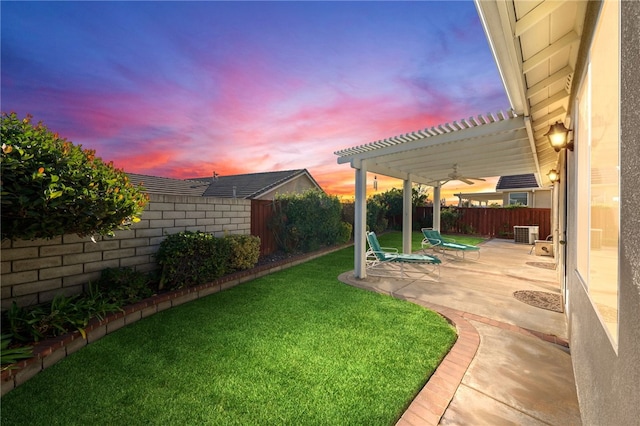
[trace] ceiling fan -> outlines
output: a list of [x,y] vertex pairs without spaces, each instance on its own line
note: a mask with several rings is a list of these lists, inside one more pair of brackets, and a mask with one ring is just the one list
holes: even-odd
[[458,172],[458,165],[453,163],[453,171],[448,174],[448,178],[440,182],[441,185],[448,182],[453,180],[457,180],[465,183],[471,185],[475,183],[474,180],[479,181],[486,181],[486,179],[473,177],[464,176]]

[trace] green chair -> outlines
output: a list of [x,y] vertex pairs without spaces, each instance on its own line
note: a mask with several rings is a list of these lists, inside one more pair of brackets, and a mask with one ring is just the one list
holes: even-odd
[[[405,266],[412,265],[430,265],[434,267],[425,273],[437,272],[437,280],[440,276],[439,265],[442,263],[439,257],[421,254],[407,254],[399,253],[396,248],[391,248],[381,247],[376,235],[374,232],[367,232],[367,240],[369,248],[366,254],[366,268],[371,275],[378,276],[396,276],[391,273],[395,270],[399,270],[400,274],[400,278],[409,278],[409,271],[405,270]],[[424,276],[425,272],[424,268],[414,269],[410,271]],[[382,272],[386,271],[389,275],[378,274],[378,271]]]
[[428,228],[422,228],[422,231],[424,238],[421,244],[423,250],[432,249],[435,253],[439,252],[443,254],[452,253],[457,257],[460,256],[464,261],[466,253],[471,252],[478,254],[474,260],[478,259],[480,255],[480,247],[466,244],[456,243],[455,239],[442,237],[439,231]]

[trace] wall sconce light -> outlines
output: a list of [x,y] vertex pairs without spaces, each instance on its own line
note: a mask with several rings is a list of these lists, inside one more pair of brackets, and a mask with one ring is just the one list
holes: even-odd
[[557,153],[562,149],[568,149],[573,152],[574,146],[573,142],[569,142],[568,139],[569,129],[566,128],[562,122],[559,121],[552,125],[551,124],[549,131],[544,135],[547,136],[552,147]]
[[551,169],[547,174],[548,177],[551,182],[554,183],[559,182],[560,178],[559,174],[555,169]]

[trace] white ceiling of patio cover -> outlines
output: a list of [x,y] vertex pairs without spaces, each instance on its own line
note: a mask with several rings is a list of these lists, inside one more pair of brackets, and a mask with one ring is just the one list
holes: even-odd
[[538,173],[536,155],[528,136],[524,117],[509,113],[501,112],[484,116],[473,117],[390,138],[351,148],[336,151],[339,164],[350,163],[353,168],[360,168],[361,160],[366,160],[367,171],[400,179],[409,179],[413,182],[432,185],[437,181],[445,180],[452,171],[455,163],[459,174],[478,178],[529,173]]

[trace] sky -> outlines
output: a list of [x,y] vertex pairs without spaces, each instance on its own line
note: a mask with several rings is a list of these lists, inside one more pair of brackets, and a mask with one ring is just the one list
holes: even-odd
[[[326,192],[348,198],[354,194],[354,170],[348,165],[338,163],[335,151],[485,113],[508,109],[509,104],[473,1],[286,2],[148,1],[76,2],[1,2],[1,111],[33,114],[33,118],[72,142],[97,151],[97,156],[131,173],[180,178],[276,171],[306,168]],[[493,190],[496,181],[488,180],[488,187],[446,184],[442,193],[449,199],[454,191]],[[378,177],[378,193],[402,185],[401,181]]]

